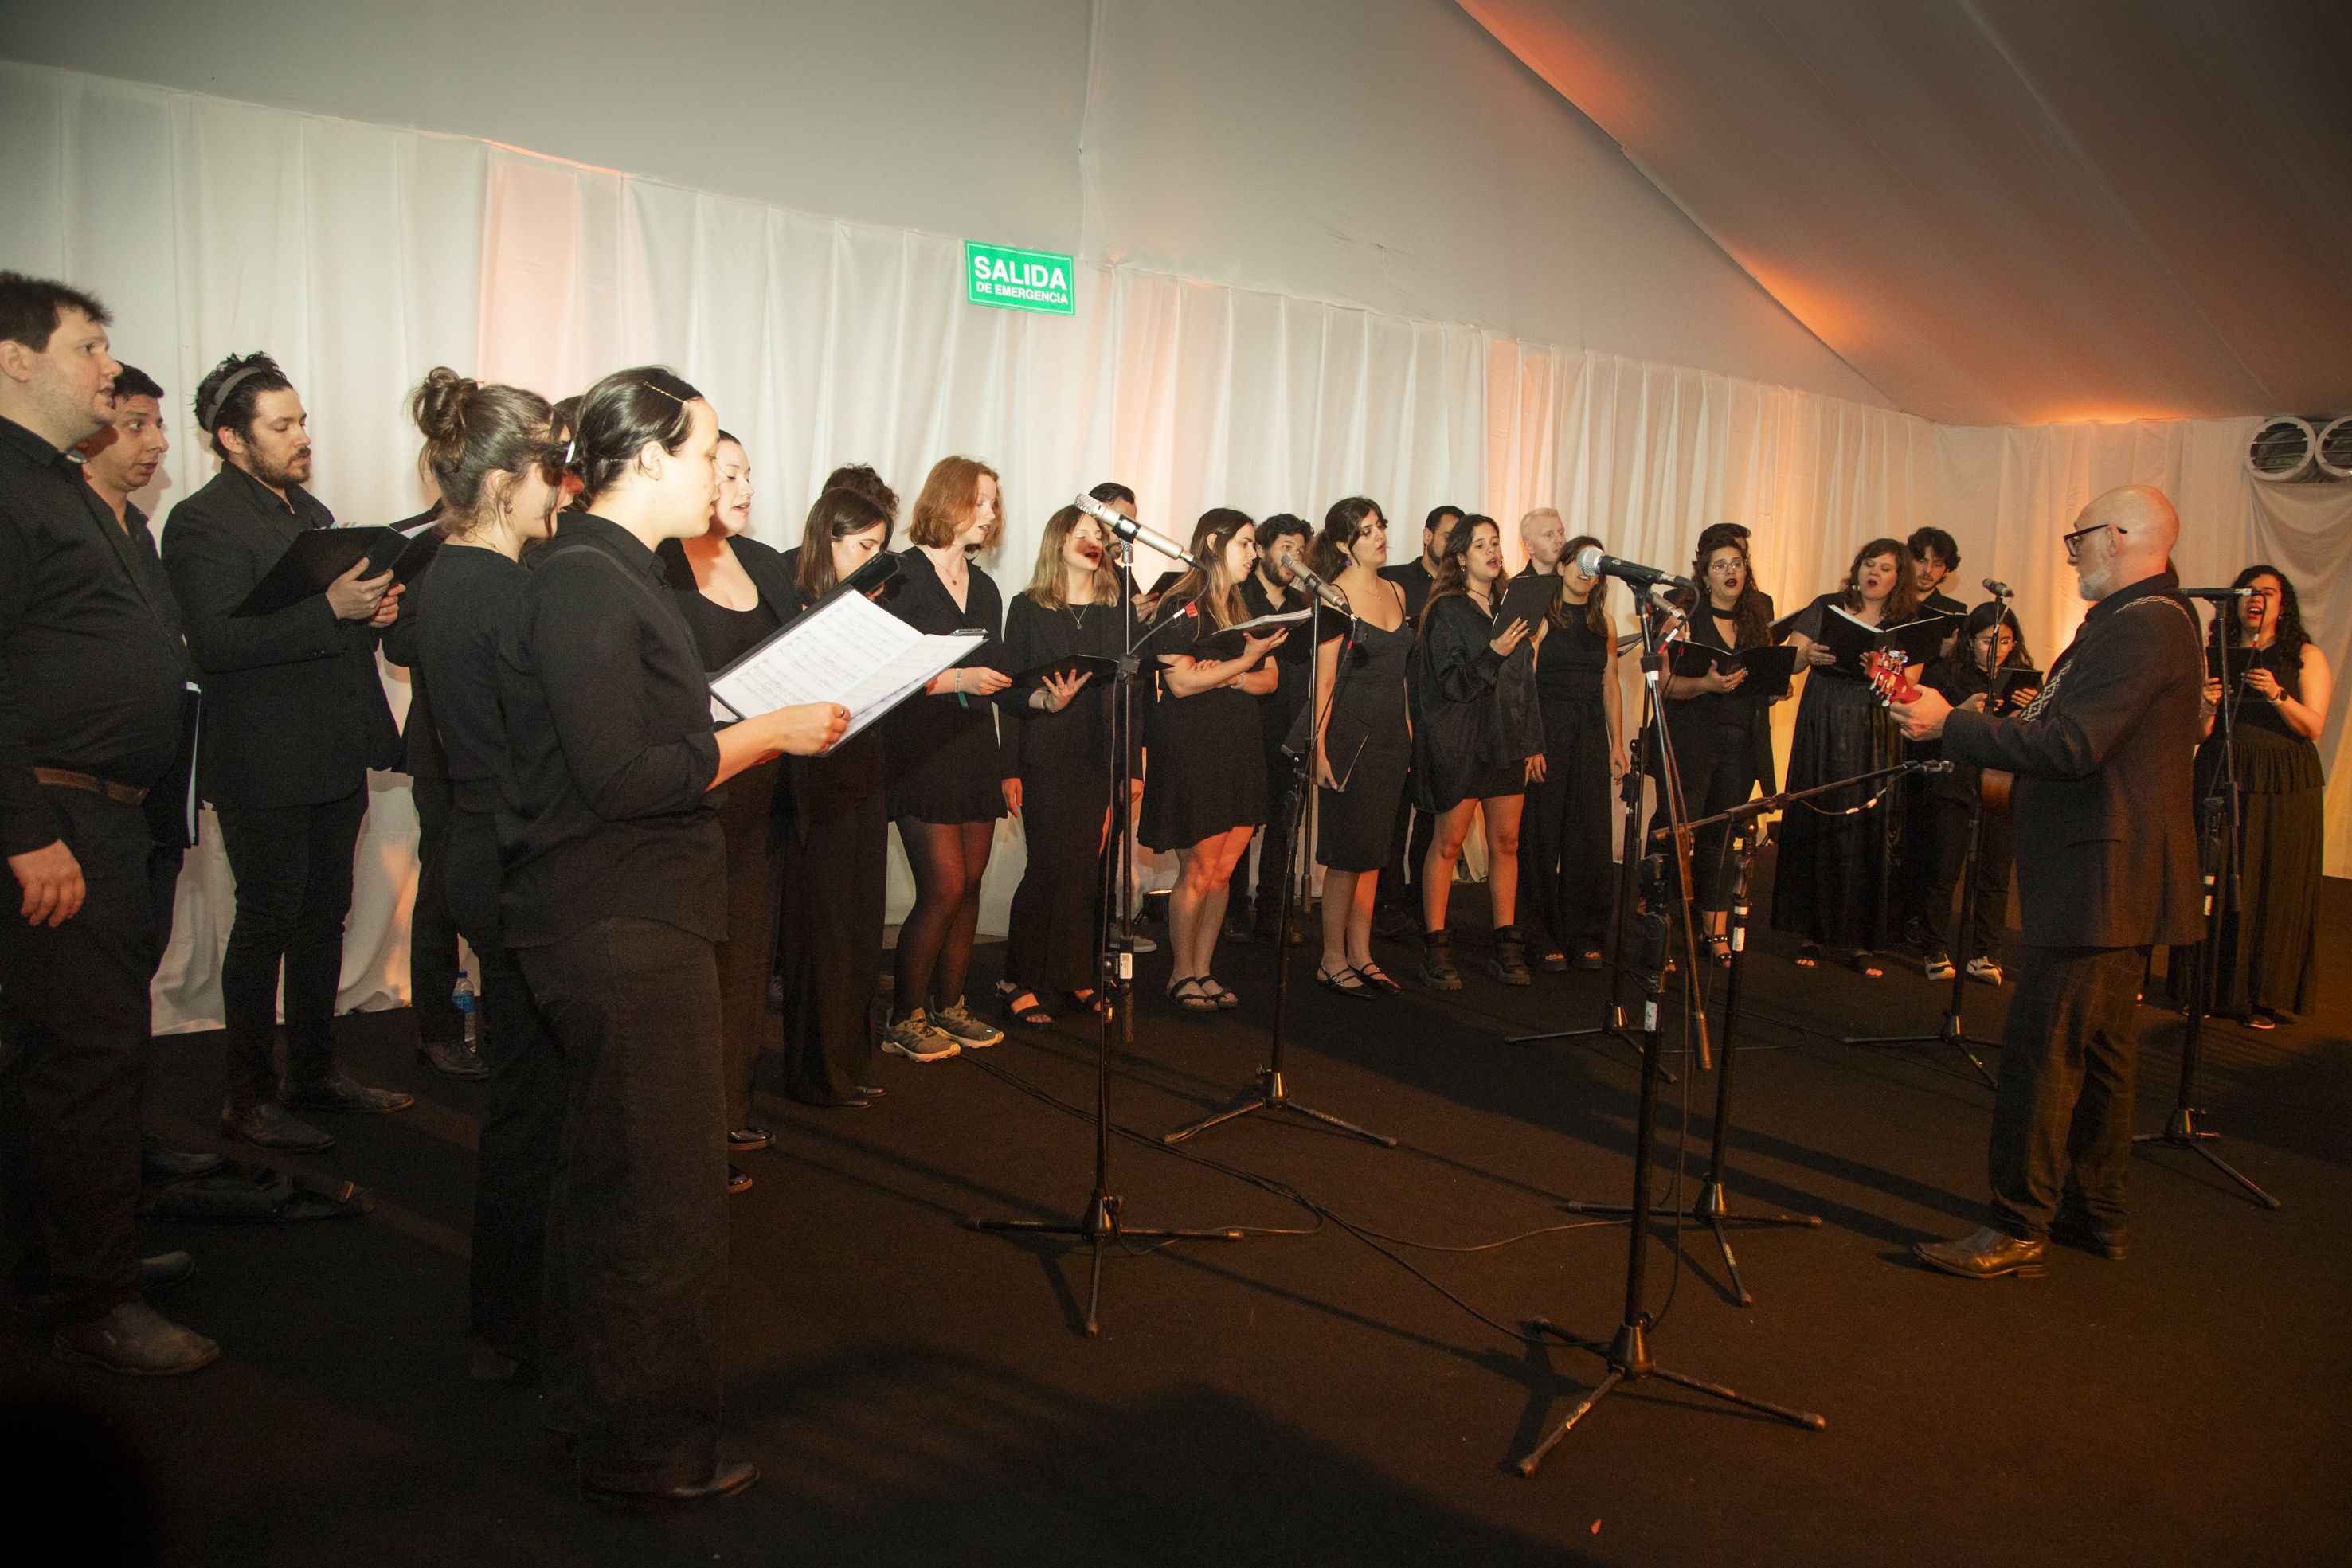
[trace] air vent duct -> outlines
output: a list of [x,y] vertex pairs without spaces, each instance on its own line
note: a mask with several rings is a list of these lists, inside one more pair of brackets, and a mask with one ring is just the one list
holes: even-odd
[[2318,468],[2334,480],[2352,480],[2352,414],[2337,418],[2324,427],[2318,434],[2315,458]]
[[2270,483],[2297,483],[2319,477],[2316,468],[2317,438],[2311,422],[2302,418],[2284,415],[2266,419],[2252,436],[2246,455],[2247,468],[2256,479]]

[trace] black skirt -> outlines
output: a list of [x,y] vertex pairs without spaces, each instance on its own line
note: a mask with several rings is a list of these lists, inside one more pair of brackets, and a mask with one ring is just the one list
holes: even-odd
[[1266,771],[1255,697],[1234,687],[1221,687],[1183,697],[1163,692],[1150,718],[1146,785],[1139,821],[1142,844],[1159,852],[1188,848],[1237,827],[1261,825],[1266,819]]
[[1373,873],[1384,870],[1389,857],[1397,813],[1404,796],[1411,757],[1409,745],[1366,743],[1358,753],[1342,790],[1318,788],[1317,862],[1328,869],[1355,873]]
[[[1888,779],[1839,790],[1789,807],[1783,817],[1773,892],[1772,927],[1826,946],[1860,950],[1885,946],[1888,939],[1887,900],[1901,819],[1899,787]],[[1807,678],[1792,739],[1787,789],[1796,791],[1895,765],[1902,759],[1900,731],[1866,683],[1815,672]],[[1853,810],[1874,799],[1867,810]]]
[[[2325,781],[2318,753],[2312,741],[2243,723],[2232,743],[2240,782],[2240,908],[2225,917],[2220,931],[2217,977],[2208,1010],[2221,1017],[2243,1018],[2257,1007],[2292,1015],[2308,1014],[2316,1001],[2316,910],[2321,889],[2325,831]],[[2168,960],[2168,991],[2177,1005],[2189,1005],[2195,966],[2208,959],[2201,945],[2174,950]],[[2199,753],[2199,795],[2203,798],[2218,768],[2219,745],[2210,739]]]

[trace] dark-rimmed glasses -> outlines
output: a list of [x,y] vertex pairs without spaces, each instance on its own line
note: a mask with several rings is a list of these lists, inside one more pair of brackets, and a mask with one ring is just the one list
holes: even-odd
[[[2075,563],[2079,561],[2081,544],[2084,538],[2104,528],[2116,528],[2116,525],[2103,523],[2089,526],[2071,531],[2062,536],[2062,542],[2069,563]],[[2126,530],[2116,528],[2116,533],[2121,534]]]

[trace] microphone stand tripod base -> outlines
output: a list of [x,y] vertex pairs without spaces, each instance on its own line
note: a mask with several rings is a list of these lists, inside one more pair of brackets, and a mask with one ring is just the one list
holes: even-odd
[[1238,1103],[1163,1134],[1160,1142],[1172,1145],[1191,1136],[1259,1111],[1283,1111],[1306,1117],[1330,1128],[1391,1149],[1398,1146],[1398,1139],[1372,1131],[1299,1103],[1288,1098],[1281,1072],[1270,1067],[1262,1069],[1258,1091]]
[[1608,1346],[1570,1334],[1541,1317],[1527,1321],[1524,1326],[1532,1334],[1546,1335],[1604,1357],[1609,1369],[1600,1382],[1533,1450],[1516,1463],[1520,1475],[1531,1478],[1540,1462],[1600,1401],[1622,1385],[1654,1377],[1816,1431],[1825,1429],[1825,1417],[1741,1395],[1728,1386],[1678,1374],[1656,1365],[1649,1356],[1643,1322],[1623,1324]]
[[2208,1144],[2219,1140],[2222,1134],[2199,1127],[2197,1119],[2201,1113],[2189,1106],[2177,1107],[2162,1133],[2134,1134],[2133,1145],[2159,1144],[2193,1152],[2226,1176],[2267,1209],[2278,1211],[2283,1206],[2281,1201],[2211,1150]]
[[[1675,1219],[1708,1226],[1719,1246],[1740,1307],[1751,1306],[1755,1299],[1745,1284],[1725,1226],[1733,1224],[1819,1228],[1823,1224],[1821,1216],[1777,1213],[1744,1214],[1731,1212],[1722,1183],[1713,1180],[1703,1185],[1697,1201],[1681,1209],[1652,1207],[1652,1218]],[[1562,1206],[1568,1212],[1598,1217],[1630,1218],[1632,1211],[1629,1205],[1570,1200]]]
[[1997,1087],[1997,1080],[1977,1051],[1999,1048],[1999,1043],[1964,1034],[1957,1010],[1948,1012],[1938,1032],[1932,1035],[1911,1035],[1890,1037],[1843,1037],[1842,1043],[1853,1047],[1896,1047],[1943,1045],[1958,1051],[1988,1087]]

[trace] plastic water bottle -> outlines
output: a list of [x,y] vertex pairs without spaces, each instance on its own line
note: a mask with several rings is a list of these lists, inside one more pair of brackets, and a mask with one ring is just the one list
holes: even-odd
[[468,1047],[475,1046],[477,1040],[477,997],[470,977],[461,972],[450,998],[463,1017],[462,1038]]

